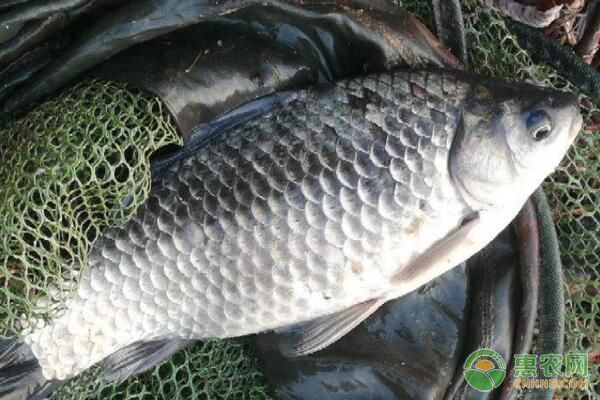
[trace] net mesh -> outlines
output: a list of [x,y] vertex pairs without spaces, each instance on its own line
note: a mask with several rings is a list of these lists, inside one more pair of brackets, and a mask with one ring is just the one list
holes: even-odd
[[121,384],[106,385],[97,379],[97,371],[91,370],[68,384],[61,387],[51,398],[55,399],[142,400],[167,399],[188,400],[234,399],[238,400],[264,400],[269,399],[263,377],[248,340],[223,340],[213,341],[195,345],[176,354],[150,372],[131,379]]
[[113,83],[95,81],[68,89],[59,97],[46,103],[20,120],[10,123],[0,131],[0,180],[2,186],[0,200],[0,335],[12,336],[23,332],[32,322],[47,319],[71,292],[77,281],[77,265],[85,265],[91,244],[104,228],[125,223],[146,198],[150,187],[149,154],[160,147],[179,140],[174,126],[159,100],[135,89]]
[[[1,329],[15,330],[16,315],[44,316],[49,310],[34,306],[36,298],[49,296],[49,286],[60,281],[57,277],[71,272],[63,270],[75,256],[83,260],[91,240],[102,227],[122,223],[145,197],[148,189],[147,153],[162,145],[176,142],[173,125],[157,100],[131,88],[113,84],[96,82],[76,87],[9,128],[9,135],[0,135],[0,158],[11,155],[10,169],[0,171],[0,178],[8,177],[14,190],[0,200],[0,208],[10,201],[36,217],[23,217],[24,212],[11,212],[12,217],[0,220],[7,228],[11,242],[3,239],[0,250],[0,313]],[[596,128],[584,131],[556,173],[545,182],[544,187],[552,207],[559,237],[567,284],[566,313],[566,350],[593,353],[599,342],[599,284],[600,178],[600,130]],[[117,385],[103,385],[92,370],[54,392],[53,399],[143,399],[166,398],[176,400],[201,399],[267,399],[266,387],[251,348],[246,340],[227,340],[199,344],[179,353],[152,371]],[[498,14],[482,7],[476,0],[462,0],[471,69],[483,74],[513,80],[523,80],[579,92],[550,67],[534,63],[527,52],[521,48]],[[590,364],[590,389],[576,392],[564,391],[557,398],[589,400],[600,398],[599,365]],[[403,0],[402,5],[414,13],[433,29],[433,17],[428,0]],[[583,111],[589,128],[598,108],[582,95]],[[28,225],[38,240],[18,234]],[[36,190],[51,195],[50,200],[39,201]],[[32,171],[23,182],[22,174],[15,171]],[[40,220],[50,229],[42,234]],[[58,140],[46,133],[61,132]],[[132,166],[130,157],[132,153],[138,155]],[[89,208],[87,215],[80,204]],[[48,207],[54,214],[43,213]],[[40,168],[37,160],[45,160]],[[61,171],[52,170],[59,164]],[[38,140],[22,140],[28,137]]]

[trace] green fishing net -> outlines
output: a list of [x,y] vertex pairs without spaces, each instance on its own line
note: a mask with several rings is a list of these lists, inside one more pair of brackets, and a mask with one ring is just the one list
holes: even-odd
[[[58,98],[40,107],[23,121],[10,125],[0,136],[0,159],[11,158],[0,171],[0,181],[7,181],[11,189],[0,195],[0,220],[3,234],[0,243],[0,320],[2,333],[24,328],[15,324],[18,316],[43,317],[50,311],[35,300],[50,295],[56,297],[61,290],[52,289],[62,275],[69,274],[73,259],[84,260],[91,241],[104,226],[121,224],[145,198],[149,185],[148,154],[162,145],[178,142],[172,122],[158,100],[132,88],[110,83],[94,82],[76,86]],[[600,205],[600,130],[584,131],[558,170],[543,185],[554,213],[566,278],[566,351],[592,352],[600,341],[599,291]],[[150,372],[116,385],[103,385],[93,370],[64,386],[52,395],[53,399],[98,399],[121,400],[161,399],[178,400],[203,399],[267,399],[266,386],[250,346],[246,340],[227,340],[199,344],[179,353]],[[484,74],[508,79],[528,81],[579,92],[548,66],[535,64],[526,51],[522,50],[500,16],[481,6],[477,0],[463,0],[463,6],[471,69]],[[590,363],[590,389],[586,391],[564,391],[558,399],[600,399],[600,375],[597,364]],[[433,16],[428,0],[401,0],[402,5],[420,18],[433,30]],[[599,109],[582,97],[586,121]]]
[[63,386],[53,394],[52,399],[71,400],[77,399],[112,400],[152,400],[156,399],[181,400],[211,400],[216,399],[247,400],[257,400],[270,399],[266,393],[267,388],[248,339],[212,341],[197,344],[176,354],[150,372],[131,379],[124,383],[113,385],[104,385],[97,377],[97,371],[92,369],[68,384]]
[[[0,336],[12,336],[23,333],[35,321],[49,318],[71,293],[77,282],[78,265],[85,265],[91,244],[104,228],[124,224],[146,199],[150,188],[150,154],[163,146],[181,143],[174,124],[160,99],[127,85],[100,81],[80,83],[40,106],[24,118],[0,128],[0,181],[3,185],[0,195]],[[93,369],[54,393],[53,399],[167,399],[264,399],[266,388],[246,340],[200,343],[179,353],[150,373],[120,385],[106,386],[97,379],[97,371]]]
[[2,127],[0,134],[0,181],[2,185],[0,198],[0,335],[11,336],[22,333],[32,321],[45,320],[71,294],[77,280],[78,265],[85,265],[91,244],[102,230],[109,226],[119,225],[131,218],[135,210],[146,198],[150,187],[149,154],[161,147],[180,140],[172,122],[162,103],[154,97],[125,85],[95,81],[72,87],[59,96],[33,111],[27,117]]

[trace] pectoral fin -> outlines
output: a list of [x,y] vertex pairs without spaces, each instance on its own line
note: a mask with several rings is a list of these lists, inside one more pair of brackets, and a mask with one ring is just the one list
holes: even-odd
[[464,261],[478,251],[483,243],[481,238],[473,234],[474,230],[480,225],[481,221],[478,214],[463,223],[460,227],[443,239],[434,244],[433,246],[411,263],[404,267],[393,276],[391,280],[392,284],[401,287],[407,287],[413,290],[442,274],[456,265]]
[[385,301],[381,299],[372,299],[353,306],[340,312],[322,317],[288,328],[281,338],[280,349],[285,356],[294,357],[310,354],[322,349],[335,342],[353,329],[378,309]]

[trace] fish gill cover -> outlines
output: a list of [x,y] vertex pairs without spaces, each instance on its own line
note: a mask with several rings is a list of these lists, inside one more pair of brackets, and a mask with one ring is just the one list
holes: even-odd
[[[155,98],[130,88],[96,81],[69,89],[60,97],[43,105],[24,119],[6,128],[12,135],[23,134],[46,136],[42,132],[57,131],[65,142],[60,151],[56,148],[54,157],[60,157],[62,170],[54,172],[58,186],[37,186],[40,196],[31,195],[25,190],[14,190],[10,196],[12,210],[1,222],[3,231],[11,232],[12,242],[0,243],[0,259],[0,328],[3,333],[21,329],[15,323],[17,315],[24,313],[30,317],[43,317],[49,310],[35,307],[33,302],[41,293],[45,293],[64,271],[65,261],[86,253],[94,236],[102,227],[123,222],[144,199],[149,186],[148,154],[160,146],[177,141],[174,126]],[[559,168],[544,184],[555,218],[567,283],[566,312],[566,351],[590,352],[598,339],[598,302],[600,287],[600,260],[594,251],[600,247],[600,239],[595,232],[600,231],[600,163],[597,158],[600,148],[600,129],[583,131]],[[251,349],[245,339],[201,343],[179,353],[152,371],[119,384],[107,385],[96,379],[93,369],[53,393],[52,399],[82,399],[139,400],[160,397],[181,400],[195,398],[267,399],[266,387]],[[482,7],[476,0],[462,0],[471,70],[487,75],[516,80],[532,81],[562,89],[579,92],[549,66],[534,63],[528,53],[521,48],[498,14]],[[0,176],[13,179],[15,185],[31,185],[37,183],[14,180],[14,171],[34,167],[42,173],[47,160],[39,161],[38,152],[47,143],[33,140],[24,147],[17,147],[10,135],[0,136],[0,153],[12,156],[9,171],[0,171]],[[39,206],[59,204],[63,223],[55,228],[62,242],[71,244],[67,250],[50,242],[34,248],[35,240],[47,237],[40,224],[47,219]],[[433,12],[426,0],[403,0],[401,4],[433,28]],[[562,398],[594,398],[600,395],[600,373],[591,370],[590,390],[562,393]],[[591,115],[598,111],[597,106],[582,96],[583,111],[589,128]],[[125,151],[133,142],[140,151],[135,163],[125,157]],[[94,128],[87,117],[105,115],[107,124]],[[86,201],[94,207],[84,215],[78,206]],[[102,100],[97,108],[89,107],[89,97]],[[113,154],[108,165],[99,165],[105,154]],[[114,184],[123,180],[128,184],[117,190]],[[85,148],[91,134],[98,138]],[[72,187],[80,187],[80,194],[73,195]],[[32,252],[28,259],[28,265],[22,261],[27,253]],[[85,177],[75,171],[86,170]],[[6,254],[23,256],[7,258]]]

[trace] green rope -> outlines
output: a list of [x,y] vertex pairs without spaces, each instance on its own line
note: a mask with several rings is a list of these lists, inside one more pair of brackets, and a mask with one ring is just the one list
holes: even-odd
[[600,74],[594,68],[583,62],[579,56],[569,49],[556,41],[550,39],[537,30],[515,21],[509,21],[507,25],[510,31],[514,33],[517,37],[520,45],[525,49],[529,51],[533,59],[538,62],[543,62],[552,66],[573,84],[579,88],[595,102],[600,104]]

